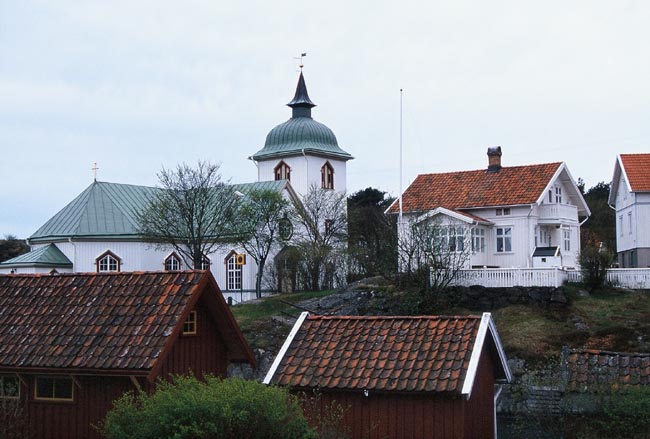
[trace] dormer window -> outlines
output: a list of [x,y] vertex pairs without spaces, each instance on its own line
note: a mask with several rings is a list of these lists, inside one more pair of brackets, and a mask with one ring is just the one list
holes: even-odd
[[119,272],[121,267],[121,259],[113,253],[111,251],[107,251],[98,257],[96,261],[97,272]]
[[172,253],[165,259],[164,263],[164,267],[165,271],[179,271],[181,266],[181,262],[179,257],[175,254],[177,253]]
[[326,162],[321,169],[321,187],[324,189],[334,189],[334,171],[332,167],[329,162]]
[[286,180],[290,181],[291,169],[284,161],[282,161],[275,167],[274,172],[275,180]]

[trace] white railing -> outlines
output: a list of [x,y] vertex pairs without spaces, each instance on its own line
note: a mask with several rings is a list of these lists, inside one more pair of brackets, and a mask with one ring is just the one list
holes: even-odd
[[[566,270],[558,268],[489,268],[483,269],[460,270],[452,283],[454,285],[464,286],[479,285],[486,287],[544,286],[551,287],[558,287],[567,282],[582,282],[582,274],[580,270]],[[650,289],[650,268],[639,268],[637,269],[608,269],[606,282],[615,286],[634,289]]]
[[578,220],[577,208],[576,206],[564,204],[543,204],[539,206],[538,214],[539,214],[539,222],[554,222],[564,220]]
[[516,268],[488,268],[482,269],[460,270],[452,283],[461,286],[481,285],[485,287],[508,287],[521,286],[525,287],[538,286],[559,287],[565,282],[566,278],[565,271],[559,268],[530,268],[526,269]]
[[620,269],[607,269],[607,282],[615,286],[636,289],[650,289],[650,268],[624,268]]

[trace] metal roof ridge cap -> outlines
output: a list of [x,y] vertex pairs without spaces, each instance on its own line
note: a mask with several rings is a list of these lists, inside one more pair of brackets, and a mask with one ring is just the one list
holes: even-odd
[[302,325],[304,321],[309,315],[309,313],[305,311],[306,312],[302,312],[284,343],[281,349],[276,357],[273,362],[263,381],[264,384],[269,385],[276,371],[289,348],[295,336]]

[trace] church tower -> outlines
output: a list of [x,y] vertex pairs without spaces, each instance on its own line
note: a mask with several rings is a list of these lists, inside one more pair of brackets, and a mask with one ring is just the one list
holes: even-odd
[[353,159],[352,155],[340,148],[335,135],[328,127],[314,120],[311,116],[312,108],[317,106],[310,100],[302,71],[301,70],[294,98],[287,104],[292,110],[292,117],[287,121],[273,128],[267,135],[264,147],[251,157],[258,165],[258,181],[281,180],[289,180],[293,188],[301,195],[306,194],[311,186],[340,191],[346,191],[346,161]]

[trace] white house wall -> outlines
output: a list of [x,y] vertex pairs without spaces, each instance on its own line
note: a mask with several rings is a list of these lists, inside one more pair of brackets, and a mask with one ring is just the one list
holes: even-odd
[[290,181],[293,188],[299,195],[306,195],[312,183],[321,188],[321,169],[326,162],[329,162],[334,171],[334,190],[345,192],[347,187],[346,176],[346,162],[330,158],[328,159],[321,157],[311,155],[287,157],[280,159],[266,160],[258,162],[258,177],[259,181],[271,181],[275,179],[274,170],[282,160],[290,167],[291,171]]
[[[134,271],[159,271],[164,270],[164,260],[174,250],[170,247],[164,250],[153,247],[145,243],[139,242],[111,241],[77,241],[69,242],[56,242],[57,247],[73,262],[74,272],[97,272],[96,259],[106,251],[110,251],[121,259],[120,270],[125,272]],[[210,269],[219,286],[223,291],[227,291],[226,269],[225,258],[233,249],[239,253],[245,253],[242,248],[232,247],[226,247],[208,255],[211,262]],[[246,264],[242,269],[242,287],[244,291],[255,289],[255,279],[257,268],[254,260],[248,255]],[[44,244],[32,245],[32,251],[36,249]],[[180,269],[189,269],[183,262]],[[272,264],[273,255],[268,258]]]

